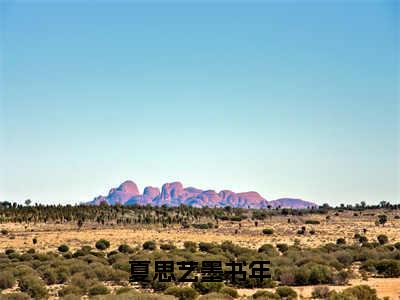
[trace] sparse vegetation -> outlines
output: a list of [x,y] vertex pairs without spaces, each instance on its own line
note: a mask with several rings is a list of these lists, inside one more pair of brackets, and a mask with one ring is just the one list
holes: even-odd
[[[260,291],[251,297],[263,299],[277,299],[294,297],[290,289],[299,285],[343,285],[356,276],[363,279],[400,277],[400,243],[396,230],[399,225],[390,209],[365,213],[358,207],[356,221],[363,220],[354,234],[354,228],[346,229],[343,220],[354,221],[353,210],[346,208],[336,211],[313,209],[315,211],[282,209],[249,210],[243,209],[206,208],[202,209],[187,207],[170,208],[124,207],[82,207],[78,214],[74,207],[57,209],[32,206],[0,210],[0,221],[7,233],[0,236],[8,245],[0,254],[0,289],[15,288],[16,292],[7,299],[23,299],[30,298],[44,299],[53,293],[66,298],[95,296],[101,299],[113,299],[117,292],[113,286],[117,286],[121,294],[154,299],[188,298],[193,292],[205,299],[229,299],[237,297],[237,288],[273,288],[272,292]],[[245,281],[230,284],[200,283],[179,286],[154,281],[154,266],[150,266],[149,283],[138,285],[159,294],[140,294],[127,287],[130,269],[129,260],[167,260],[182,261],[189,260],[201,262],[205,258],[224,262],[237,261],[271,260],[271,279],[260,282],[249,278]],[[98,242],[85,240],[80,243],[71,238],[49,243],[33,222],[38,222],[47,214],[46,229],[56,223],[57,230],[64,230],[58,237],[63,238],[65,228],[71,227],[75,235],[81,235],[92,227],[99,231]],[[313,298],[340,299],[363,297],[367,295],[375,300],[374,291],[359,287],[341,292],[330,291],[322,286],[313,290]],[[152,235],[145,235],[137,240],[117,234],[105,235],[101,229],[131,231],[137,224],[142,232],[152,231]],[[168,235],[175,230],[173,226],[186,233],[181,241]],[[9,240],[10,232],[26,244],[20,248],[17,243]],[[333,234],[326,238],[327,226],[338,229],[341,235]],[[384,225],[378,221],[380,226],[371,226],[382,215],[387,216]],[[85,229],[78,232],[76,225],[79,219],[84,220]],[[207,229],[200,231],[191,224],[210,224]],[[245,238],[253,238],[260,243],[246,243]],[[16,227],[7,226],[13,220],[19,220]],[[182,229],[179,224],[189,223],[189,229]],[[353,272],[355,266],[360,266],[360,273]],[[189,240],[192,233],[198,234],[193,241]],[[40,243],[32,248],[30,240]],[[176,267],[175,272],[177,277],[182,274]],[[35,220],[27,220],[32,215],[37,216]],[[64,213],[63,221],[57,216]],[[296,237],[297,229],[303,233]],[[250,274],[248,265],[243,268]],[[54,218],[50,218],[50,212],[54,212]],[[305,223],[319,226],[303,226]],[[23,230],[24,240],[20,239]],[[210,240],[208,236],[217,237]],[[236,231],[237,239],[233,237]]]

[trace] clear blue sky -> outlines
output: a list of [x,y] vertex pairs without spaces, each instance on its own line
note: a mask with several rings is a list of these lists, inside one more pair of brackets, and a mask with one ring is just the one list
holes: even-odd
[[186,186],[239,191],[256,190],[267,199],[289,196],[329,204],[389,201],[399,203],[399,5],[392,1],[331,2],[327,4],[231,4],[106,4],[81,4],[77,1],[66,4],[25,4],[13,1],[1,1],[1,33],[0,200],[20,201],[30,197],[34,203],[74,203],[88,200],[127,179],[133,179],[142,190],[147,185],[161,186],[164,182],[179,180]]

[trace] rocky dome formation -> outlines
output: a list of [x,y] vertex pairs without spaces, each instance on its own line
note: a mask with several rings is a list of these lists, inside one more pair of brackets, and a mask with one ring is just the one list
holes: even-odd
[[96,206],[102,203],[113,205],[117,204],[126,205],[148,205],[159,206],[163,205],[172,206],[178,206],[182,204],[198,207],[222,207],[227,206],[245,208],[289,207],[290,208],[303,208],[317,206],[315,203],[299,199],[289,198],[284,198],[271,201],[268,201],[258,193],[253,191],[238,193],[228,190],[223,190],[219,192],[212,190],[203,190],[192,187],[184,188],[181,182],[166,183],[162,186],[161,191],[156,187],[148,186],[144,189],[143,194],[140,194],[137,185],[132,181],[127,180],[118,187],[110,190],[108,196],[98,196],[88,203]]

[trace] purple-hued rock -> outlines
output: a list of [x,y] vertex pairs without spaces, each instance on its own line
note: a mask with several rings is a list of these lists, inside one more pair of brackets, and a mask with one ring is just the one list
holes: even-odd
[[163,205],[172,206],[178,206],[182,204],[198,207],[222,207],[227,206],[245,208],[289,207],[294,208],[299,208],[316,207],[317,205],[311,202],[292,198],[284,198],[271,201],[268,201],[258,193],[253,191],[248,192],[238,193],[228,190],[223,190],[219,192],[212,190],[203,190],[192,187],[184,188],[181,182],[166,183],[162,186],[161,193],[159,188],[149,186],[145,188],[142,195],[139,193],[137,185],[131,181],[126,181],[117,188],[111,189],[107,197],[99,196],[95,198],[88,204],[98,205],[105,203],[111,205],[117,204],[128,205],[146,205],[159,206]]
[[286,208],[298,208],[296,209],[303,208],[308,208],[317,207],[318,205],[310,201],[306,201],[301,199],[291,198],[281,198],[269,202],[269,206],[270,205],[275,208],[277,207]]

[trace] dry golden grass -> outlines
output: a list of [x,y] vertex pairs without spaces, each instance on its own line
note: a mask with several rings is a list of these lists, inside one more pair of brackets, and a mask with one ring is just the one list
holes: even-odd
[[[76,225],[72,223],[60,224],[17,224],[11,223],[1,224],[0,228],[10,230],[10,235],[0,235],[0,251],[7,248],[26,249],[33,247],[32,239],[37,237],[38,243],[34,246],[38,250],[53,250],[61,244],[66,243],[73,249],[86,245],[93,245],[99,238],[105,238],[111,242],[111,248],[115,248],[124,243],[131,245],[139,245],[148,240],[154,240],[160,243],[172,242],[180,246],[185,240],[197,242],[204,241],[217,243],[228,240],[243,246],[256,248],[265,243],[285,243],[292,244],[297,238],[303,246],[316,246],[330,242],[336,242],[337,238],[342,237],[351,242],[355,233],[362,233],[363,229],[367,229],[366,237],[370,240],[375,240],[377,235],[386,234],[391,242],[400,241],[400,220],[395,220],[392,215],[388,212],[389,220],[384,226],[376,226],[375,222],[378,214],[383,212],[376,212],[375,216],[361,216],[354,217],[352,212],[345,212],[338,216],[330,215],[330,219],[326,220],[324,215],[309,215],[298,217],[288,217],[278,216],[259,222],[257,228],[251,220],[241,221],[241,228],[237,222],[220,221],[218,228],[205,230],[189,228],[184,230],[177,225],[164,228],[157,226],[118,226],[114,224],[109,224],[105,226],[100,226],[96,224],[85,224],[81,230],[77,230]],[[302,226],[306,226],[307,230],[314,229],[316,234],[297,235],[297,230]],[[262,235],[262,228],[274,228],[274,235]],[[322,224],[314,225],[305,225],[304,221],[309,219],[319,220]],[[291,218],[291,224],[286,220]],[[12,240],[10,236],[15,236]]]

